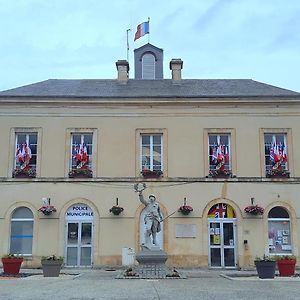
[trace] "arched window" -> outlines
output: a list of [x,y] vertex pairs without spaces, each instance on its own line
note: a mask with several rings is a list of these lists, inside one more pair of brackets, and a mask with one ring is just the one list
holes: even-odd
[[269,211],[268,218],[268,227],[269,249],[269,254],[287,254],[292,253],[290,223],[290,218],[289,214],[285,208],[278,206],[273,208]]
[[150,53],[147,53],[143,55],[142,60],[142,79],[155,79],[155,59],[154,55]]
[[33,226],[34,219],[31,210],[25,207],[20,207],[15,210],[12,215],[11,222],[11,226],[10,249],[10,253],[16,254],[27,255],[32,255]]

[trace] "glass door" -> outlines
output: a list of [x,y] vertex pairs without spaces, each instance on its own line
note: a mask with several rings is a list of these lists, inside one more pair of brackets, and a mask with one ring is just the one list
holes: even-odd
[[236,248],[235,243],[236,245],[235,238],[236,235],[235,230],[235,221],[219,220],[218,221],[214,220],[209,220],[209,267],[232,268],[236,268]]
[[92,222],[78,222],[68,222],[67,225],[66,261],[66,265],[69,266],[79,267],[80,266],[91,266],[92,262],[91,263],[92,251]]

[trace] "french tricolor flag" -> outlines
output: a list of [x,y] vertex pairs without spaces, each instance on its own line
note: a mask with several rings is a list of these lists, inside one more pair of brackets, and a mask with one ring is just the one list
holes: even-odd
[[136,30],[134,41],[138,39],[146,34],[149,34],[149,21],[141,23],[137,27],[137,32]]

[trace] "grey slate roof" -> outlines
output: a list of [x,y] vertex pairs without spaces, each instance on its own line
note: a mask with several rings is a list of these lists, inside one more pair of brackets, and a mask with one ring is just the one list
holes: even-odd
[[65,97],[118,98],[158,98],[162,97],[171,98],[185,98],[218,97],[292,97],[294,96],[299,97],[300,93],[276,87],[249,79],[210,79],[206,80],[196,79],[185,79],[175,83],[171,79],[153,80],[141,80],[131,79],[125,84],[121,84],[116,80],[80,79],[76,80],[58,79],[50,79],[44,81],[12,89],[0,92],[0,99],[5,97]]

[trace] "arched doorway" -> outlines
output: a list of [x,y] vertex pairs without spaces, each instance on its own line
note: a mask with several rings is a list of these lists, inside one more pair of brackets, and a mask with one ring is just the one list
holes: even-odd
[[92,256],[93,234],[93,212],[91,208],[85,204],[81,203],[72,205],[67,211],[66,214],[66,230],[65,263],[66,265],[75,267],[90,266],[92,265]]
[[285,208],[278,206],[271,208],[268,214],[268,232],[269,250],[269,254],[276,255],[281,255],[292,254],[291,236],[290,217],[288,212]]
[[235,268],[237,264],[236,251],[236,217],[234,209],[228,204],[223,203],[219,203],[212,206],[209,211],[208,215],[209,257],[209,266],[216,268]]

